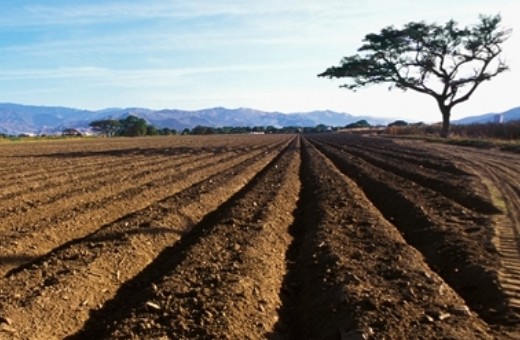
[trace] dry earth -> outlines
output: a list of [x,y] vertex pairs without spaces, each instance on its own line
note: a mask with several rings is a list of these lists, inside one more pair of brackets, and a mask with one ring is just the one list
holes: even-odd
[[330,339],[339,340],[400,339],[520,339],[520,156],[501,152],[344,134],[292,136],[288,135],[181,137],[88,140],[71,142],[0,144],[0,333],[0,340],[175,339]]

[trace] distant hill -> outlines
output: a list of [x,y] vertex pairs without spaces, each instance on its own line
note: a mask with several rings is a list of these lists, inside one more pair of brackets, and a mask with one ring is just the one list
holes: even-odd
[[494,121],[496,115],[499,114],[503,115],[503,121],[506,122],[514,120],[520,120],[520,106],[501,113],[493,113],[476,116],[465,117],[465,118],[453,121],[452,124],[482,124],[489,123]]
[[134,115],[145,119],[148,123],[160,128],[168,128],[180,130],[200,125],[216,127],[229,126],[273,126],[278,128],[286,126],[314,126],[321,124],[336,126],[343,126],[364,119],[373,125],[385,125],[396,119],[365,116],[358,116],[330,111],[318,111],[288,114],[276,112],[266,112],[247,108],[229,109],[219,107],[193,111],[171,109],[159,110],[154,110],[143,108],[111,108],[95,111],[83,110],[61,107],[31,106],[8,103],[0,103],[0,133],[13,134],[31,133],[38,134],[51,134],[58,133],[67,128],[73,128],[83,132],[88,130],[90,122],[101,119],[122,119],[129,115]]

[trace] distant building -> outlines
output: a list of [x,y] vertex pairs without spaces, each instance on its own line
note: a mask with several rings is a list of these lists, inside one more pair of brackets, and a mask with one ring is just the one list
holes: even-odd
[[494,123],[499,123],[499,124],[503,123],[504,119],[504,118],[503,114],[496,114],[494,117]]

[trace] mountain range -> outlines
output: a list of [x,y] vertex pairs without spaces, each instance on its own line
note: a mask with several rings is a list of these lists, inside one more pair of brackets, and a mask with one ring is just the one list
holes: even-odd
[[472,116],[466,117],[462,119],[456,120],[451,123],[456,124],[483,124],[487,123],[494,122],[497,115],[501,115],[503,118],[503,122],[506,122],[516,120],[520,120],[520,107],[517,107],[501,113],[492,113],[476,116]]
[[[96,120],[107,119],[122,119],[131,114],[145,119],[150,124],[160,128],[168,128],[180,131],[186,128],[191,129],[198,125],[217,127],[228,126],[273,126],[278,128],[286,126],[296,126],[301,127],[322,124],[330,126],[343,126],[361,120],[365,120],[372,125],[385,125],[399,118],[364,116],[357,116],[346,113],[335,112],[331,110],[293,113],[267,112],[247,108],[229,109],[219,107],[193,111],[172,109],[156,110],[141,108],[109,108],[95,111],[61,107],[33,106],[8,103],[0,103],[0,133],[11,134],[52,134],[59,133],[65,129],[72,128],[84,132],[89,130],[89,123]],[[487,123],[494,120],[497,114],[491,113],[478,116],[468,117],[451,122],[455,124]],[[520,106],[503,113],[503,120],[507,121],[520,119]]]
[[122,119],[130,115],[137,116],[144,119],[150,124],[160,128],[168,128],[180,131],[186,128],[191,129],[197,125],[217,127],[230,126],[273,126],[278,128],[286,126],[295,126],[302,127],[323,124],[333,126],[343,126],[363,119],[374,125],[385,125],[395,120],[387,117],[356,116],[332,111],[315,111],[303,113],[294,113],[288,114],[276,112],[266,112],[247,108],[229,109],[219,107],[193,111],[171,109],[157,110],[142,108],[111,108],[95,111],[58,107],[32,106],[8,103],[0,103],[0,133],[11,134],[51,134],[58,133],[68,128],[73,128],[83,132],[89,130],[89,123],[96,120],[105,119]]

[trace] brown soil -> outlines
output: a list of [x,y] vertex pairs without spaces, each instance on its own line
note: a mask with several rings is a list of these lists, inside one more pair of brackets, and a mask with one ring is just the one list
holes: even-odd
[[520,339],[520,175],[520,156],[465,148],[342,134],[298,136],[284,135],[187,137],[89,140],[76,142],[0,145],[0,157],[5,165],[0,172],[0,339],[32,340],[145,339]]

